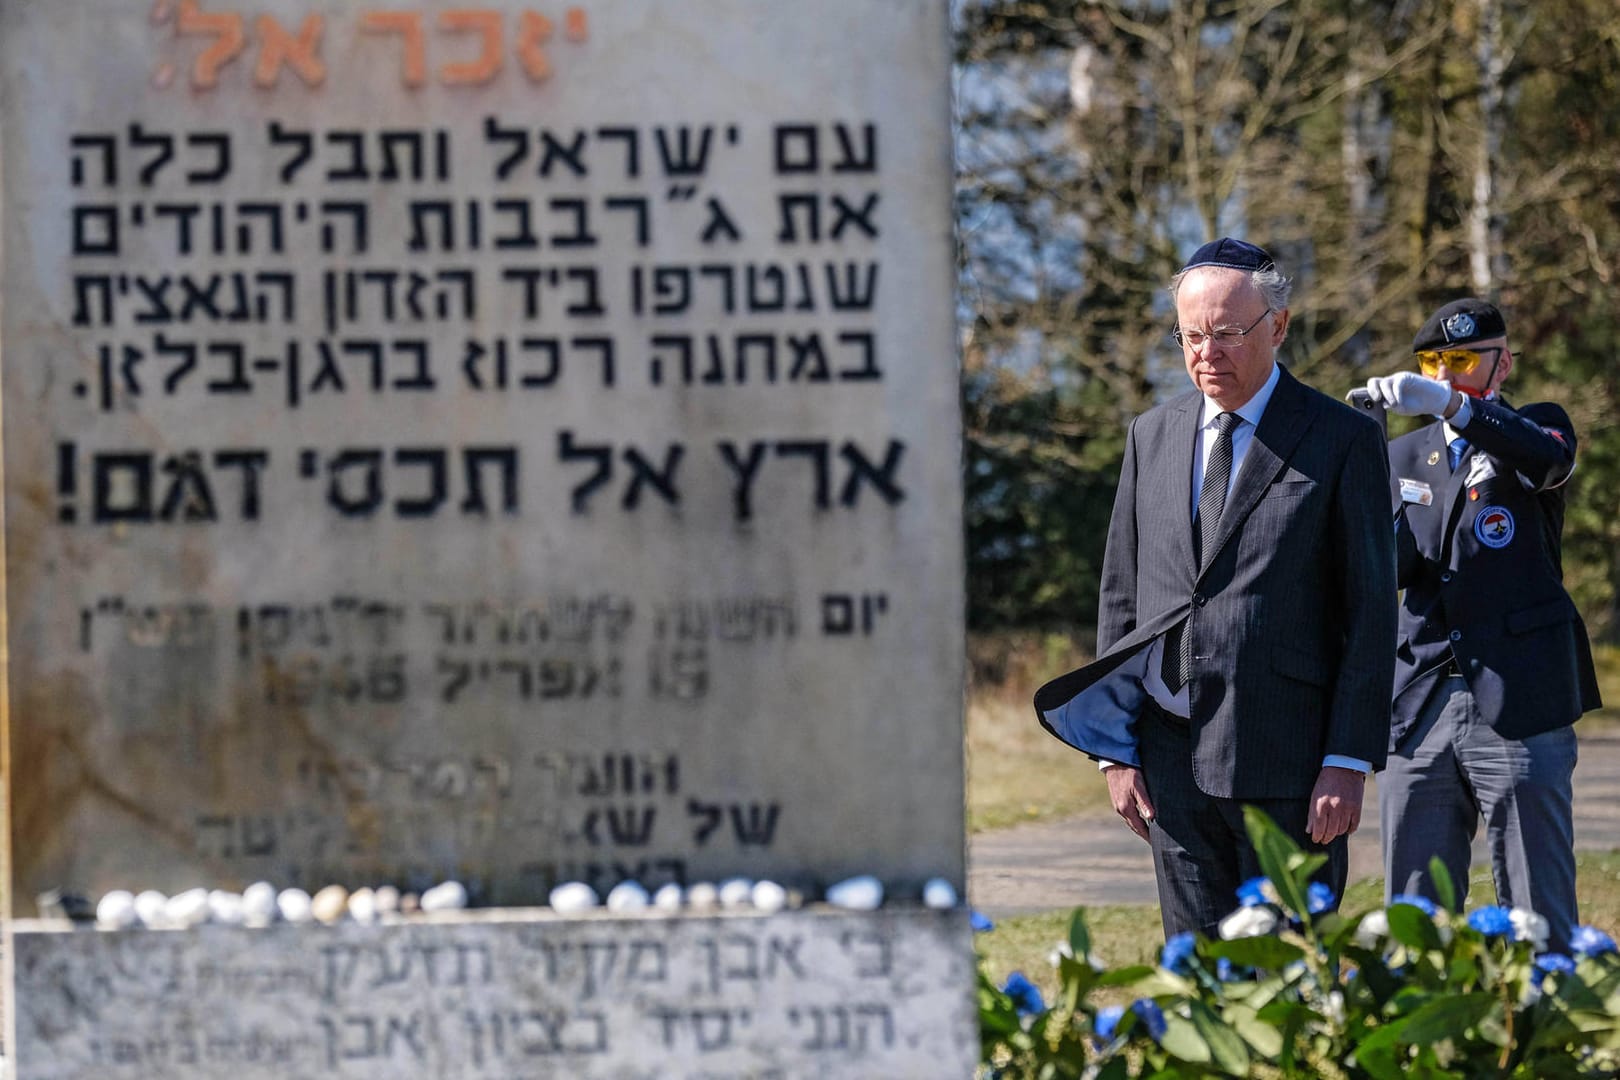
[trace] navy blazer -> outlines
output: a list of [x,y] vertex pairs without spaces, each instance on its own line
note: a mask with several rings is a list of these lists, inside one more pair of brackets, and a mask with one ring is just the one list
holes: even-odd
[[1538,403],[1516,409],[1497,401],[1473,400],[1471,421],[1460,432],[1470,445],[1455,471],[1450,470],[1443,424],[1437,421],[1392,441],[1389,448],[1399,584],[1406,590],[1400,613],[1390,740],[1392,750],[1413,726],[1431,690],[1455,658],[1485,721],[1506,738],[1522,738],[1565,726],[1601,704],[1586,629],[1561,580],[1561,535],[1565,504],[1564,485],[1575,465],[1576,436],[1567,414],[1556,404]]
[[1386,494],[1388,462],[1382,431],[1370,418],[1298,382],[1284,369],[1231,490],[1217,533],[1200,566],[1193,563],[1191,480],[1204,399],[1195,390],[1139,415],[1130,427],[1107,542],[1099,605],[1098,660],[1048,683],[1035,696],[1037,716],[1050,733],[1095,757],[1136,765],[1135,725],[1147,699],[1140,683],[1147,645],[1188,615],[1192,663],[1189,682],[1195,782],[1208,795],[1226,798],[1303,798],[1311,792],[1326,755],[1339,754],[1383,765],[1388,732],[1388,685],[1394,662],[1396,603],[1394,540]]

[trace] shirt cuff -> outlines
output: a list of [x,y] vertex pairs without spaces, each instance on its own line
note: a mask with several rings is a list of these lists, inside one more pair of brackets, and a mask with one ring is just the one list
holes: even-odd
[[1464,393],[1460,406],[1456,412],[1447,422],[1456,430],[1460,431],[1466,427],[1472,418],[1472,399]]
[[1365,775],[1372,771],[1372,766],[1370,762],[1365,760],[1336,754],[1329,754],[1324,757],[1323,767],[1335,767],[1347,769],[1359,772]]

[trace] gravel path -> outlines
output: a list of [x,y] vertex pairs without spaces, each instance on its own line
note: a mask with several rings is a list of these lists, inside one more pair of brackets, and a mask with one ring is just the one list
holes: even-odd
[[[1147,845],[1132,833],[1112,812],[1017,826],[975,834],[969,840],[969,902],[992,918],[1086,905],[1156,903],[1152,863]],[[1575,776],[1576,844],[1578,849],[1607,851],[1620,848],[1620,733],[1605,731],[1581,737],[1580,757]],[[1352,881],[1382,873],[1376,781],[1369,784],[1365,820],[1350,841]],[[1474,867],[1486,864],[1483,827],[1474,845]]]

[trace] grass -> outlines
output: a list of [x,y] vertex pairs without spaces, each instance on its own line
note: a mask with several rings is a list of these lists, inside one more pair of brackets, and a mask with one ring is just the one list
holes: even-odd
[[[969,644],[970,679],[966,714],[967,822],[970,832],[1001,828],[1023,822],[1109,812],[1106,786],[1094,766],[1080,754],[1057,740],[1039,726],[1030,702],[1035,689],[1044,681],[1084,663],[1090,656],[1081,645],[1062,635],[1009,634],[975,637]],[[1594,652],[1606,707],[1584,717],[1577,731],[1612,734],[1620,729],[1620,647],[1599,645]]]
[[978,635],[969,642],[969,688],[966,714],[967,822],[970,831],[1000,828],[1021,822],[1065,817],[1108,810],[1107,789],[1095,767],[1081,754],[1052,737],[1038,724],[1031,702],[1034,691],[1043,682],[1088,661],[1090,653],[1066,636],[1031,634]]
[[[993,930],[977,935],[976,944],[998,986],[1011,971],[1023,971],[1051,1002],[1058,988],[1056,974],[1048,958],[1057,943],[1066,939],[1072,912],[1068,909],[1003,919]],[[1112,967],[1155,962],[1163,937],[1157,905],[1091,907],[1086,913],[1095,955]],[[1577,886],[1582,920],[1620,938],[1620,851],[1603,853],[1577,852]],[[1349,886],[1342,909],[1353,914],[1379,905],[1382,899],[1383,879],[1371,876]],[[1475,867],[1470,878],[1470,909],[1492,901],[1494,896],[1488,867]],[[1099,992],[1095,999],[1103,1003],[1128,1001],[1130,994],[1123,990]]]

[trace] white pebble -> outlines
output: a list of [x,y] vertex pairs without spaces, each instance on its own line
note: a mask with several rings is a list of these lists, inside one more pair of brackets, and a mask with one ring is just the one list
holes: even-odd
[[165,914],[168,898],[164,893],[156,890],[145,890],[134,897],[134,911],[138,921],[147,928],[160,928],[168,925]]
[[248,886],[242,894],[244,923],[249,926],[260,927],[269,925],[277,917],[277,895],[275,887],[267,882],[261,881]]
[[599,905],[598,895],[589,885],[582,882],[569,882],[558,886],[551,891],[548,898],[551,907],[559,913],[572,913],[592,909]]
[[466,908],[468,903],[468,895],[465,886],[460,882],[452,880],[442,883],[426,890],[421,896],[420,905],[422,912],[428,912],[458,910]]
[[289,923],[300,924],[308,923],[312,920],[311,899],[307,892],[297,887],[290,887],[281,891],[277,897],[277,907],[283,920]]
[[170,898],[165,906],[164,917],[169,925],[182,929],[196,926],[208,922],[210,914],[209,890],[199,887],[181,892]]
[[376,889],[374,893],[377,913],[380,915],[395,914],[400,911],[401,895],[398,889],[391,885],[384,885]]
[[242,895],[226,890],[211,890],[208,895],[210,920],[225,925],[242,925],[245,921],[245,904]]
[[772,880],[760,880],[752,886],[750,898],[753,907],[763,912],[772,913],[779,911],[786,906],[788,899],[787,889]]
[[837,883],[827,889],[826,900],[831,905],[850,910],[868,911],[876,909],[882,905],[884,891],[881,882],[871,875],[860,875]]
[[958,904],[958,895],[953,885],[945,879],[937,877],[926,882],[923,889],[923,902],[930,909],[952,909]]
[[330,925],[341,921],[346,913],[349,895],[347,888],[339,884],[332,884],[320,889],[311,899],[311,913],[314,919],[323,924]]
[[750,906],[753,882],[747,878],[735,877],[721,882],[718,889],[718,898],[722,907],[732,909]]
[[135,907],[135,897],[126,890],[113,890],[102,896],[96,908],[96,920],[99,927],[115,930],[125,929],[135,925],[138,920]]
[[661,911],[679,911],[684,901],[684,894],[680,885],[672,882],[661,886],[652,896],[652,906]]
[[717,889],[715,885],[707,882],[699,882],[690,886],[686,891],[686,901],[689,907],[696,909],[708,909],[717,906],[719,898]]
[[618,883],[608,894],[605,902],[608,910],[618,912],[643,910],[648,907],[650,900],[647,890],[637,882],[628,880]]
[[376,896],[374,890],[369,887],[363,887],[354,891],[348,898],[348,913],[352,919],[358,923],[367,924],[374,922],[377,916]]

